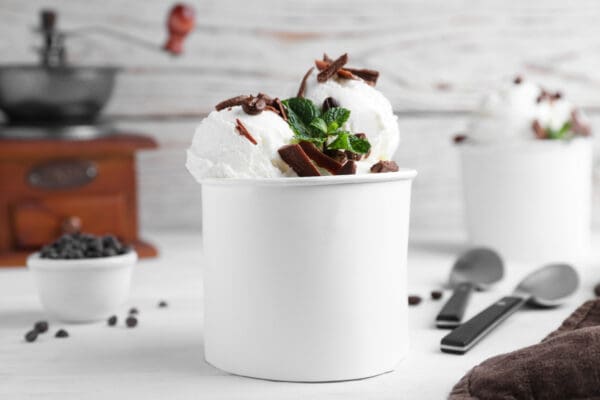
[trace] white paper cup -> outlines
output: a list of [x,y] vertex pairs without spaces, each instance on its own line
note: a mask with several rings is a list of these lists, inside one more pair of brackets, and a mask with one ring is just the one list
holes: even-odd
[[482,245],[496,248],[505,258],[538,263],[563,261],[574,262],[585,260],[589,252],[590,242],[590,225],[592,158],[592,140],[585,138],[579,138],[568,142],[560,141],[535,141],[530,143],[493,145],[473,145],[466,143],[460,146],[466,222],[469,240],[472,245]]
[[244,376],[283,381],[333,381],[363,378],[390,371],[406,353],[408,344],[406,278],[406,261],[411,185],[416,171],[403,170],[395,173],[346,176],[236,180],[206,180],[202,185],[204,249],[206,257],[204,278],[205,294],[205,357],[208,362],[225,371]]

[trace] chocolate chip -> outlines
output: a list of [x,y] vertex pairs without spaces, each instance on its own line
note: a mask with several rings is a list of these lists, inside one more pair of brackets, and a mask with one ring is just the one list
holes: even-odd
[[107,324],[110,326],[115,326],[117,324],[118,320],[118,319],[116,315],[112,315],[114,316],[109,317],[107,321]]
[[412,295],[408,296],[408,304],[412,306],[415,305],[417,305],[421,303],[422,299],[420,296],[416,295]]
[[158,307],[160,308],[164,308],[168,307],[168,303],[166,301],[162,300],[158,303]]
[[326,151],[325,149],[325,154],[334,159],[341,164],[345,164],[348,159],[348,158],[344,150],[339,150],[335,149],[335,150],[331,149],[327,149]]
[[265,108],[267,104],[264,98],[260,97],[255,97],[251,96],[247,101],[242,104],[242,108],[244,112],[250,115],[256,115],[261,113]]
[[56,338],[65,338],[69,337],[69,335],[67,331],[63,329],[61,329],[57,331],[55,335]]
[[322,112],[324,113],[328,111],[329,109],[340,106],[339,102],[332,97],[327,97],[323,102],[322,108]]
[[347,150],[345,152],[346,157],[350,160],[356,161],[360,161],[363,155]]
[[349,160],[337,171],[337,175],[351,175],[356,174],[357,167],[355,161],[351,160]]
[[382,160],[372,166],[370,170],[373,173],[378,173],[395,172],[399,170],[399,167],[394,161]]
[[279,156],[301,177],[310,176],[319,176],[321,175],[317,168],[312,163],[310,159],[299,144],[291,144],[289,145],[285,145],[278,149]]
[[28,332],[27,332],[24,337],[27,342],[32,342],[36,340],[38,336],[38,332],[36,330],[32,330]]
[[49,326],[47,321],[39,321],[34,324],[34,330],[38,332],[39,333],[44,333],[48,331]]
[[467,140],[467,136],[463,134],[458,134],[453,137],[453,141],[455,144],[459,144]]
[[431,298],[435,300],[438,300],[442,298],[443,294],[443,292],[438,290],[433,290],[435,291],[431,291]]
[[594,287],[594,292],[597,297],[600,297],[600,283],[598,284]]
[[134,307],[135,308],[130,308],[129,313],[131,315],[137,315],[139,313],[138,309]]
[[520,76],[516,76],[513,81],[514,84],[517,85],[521,84],[523,80],[524,79]]
[[132,328],[136,326],[137,326],[138,322],[137,318],[136,318],[133,316],[129,316],[128,318],[127,316],[126,323],[127,327]]

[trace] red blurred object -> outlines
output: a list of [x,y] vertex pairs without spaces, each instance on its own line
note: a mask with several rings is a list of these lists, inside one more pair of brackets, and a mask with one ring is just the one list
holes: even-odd
[[174,5],[169,14],[167,21],[167,25],[169,36],[164,46],[164,49],[174,55],[182,54],[183,48],[183,42],[185,38],[193,29],[195,25],[195,13],[194,8],[184,3],[179,3]]

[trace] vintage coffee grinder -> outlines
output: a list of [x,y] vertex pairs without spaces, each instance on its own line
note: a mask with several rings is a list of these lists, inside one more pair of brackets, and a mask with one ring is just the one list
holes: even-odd
[[[6,122],[0,125],[0,265],[23,265],[28,254],[55,239],[64,232],[83,231],[96,234],[113,234],[133,246],[141,257],[152,257],[158,253],[153,246],[139,238],[135,162],[135,151],[157,148],[156,142],[149,136],[119,130],[110,119],[101,116],[100,111],[110,97],[119,69],[111,66],[85,67],[67,65],[65,40],[79,33],[59,31],[56,27],[57,15],[52,11],[42,11],[39,31],[44,37],[40,65],[0,65],[0,109],[6,117]],[[194,11],[188,6],[179,3],[171,9],[167,21],[169,37],[162,50],[175,54],[181,53],[184,37],[194,28]]]

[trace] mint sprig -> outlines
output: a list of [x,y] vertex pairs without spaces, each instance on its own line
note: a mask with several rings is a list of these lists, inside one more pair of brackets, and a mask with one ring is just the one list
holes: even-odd
[[282,103],[286,109],[288,119],[288,123],[293,131],[296,141],[307,141],[325,149],[331,149],[348,150],[355,153],[364,154],[368,152],[371,146],[367,139],[361,138],[342,128],[349,118],[350,114],[350,110],[340,107],[333,107],[324,112],[314,105],[310,99],[296,97],[284,100]]
[[549,139],[563,139],[567,138],[569,133],[571,132],[572,126],[571,122],[570,121],[566,121],[558,130],[554,130],[550,128],[551,127],[546,128],[547,135]]

